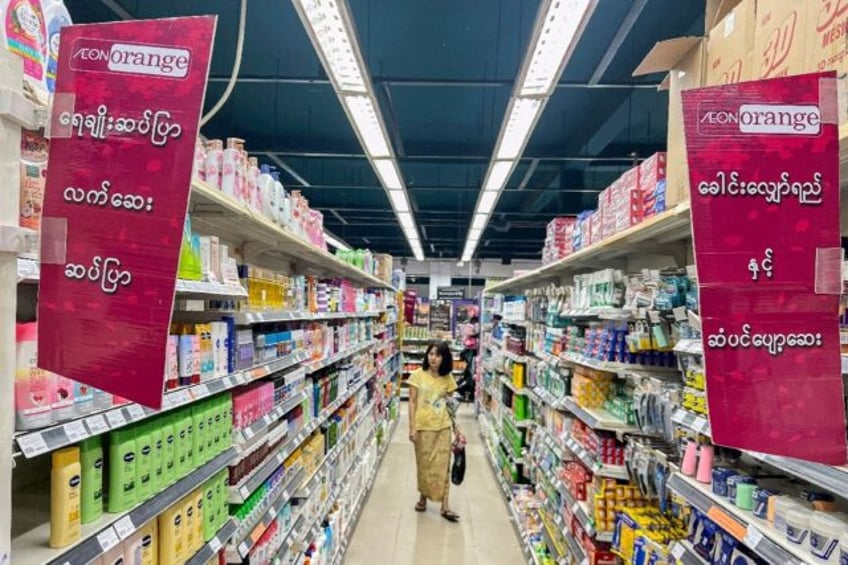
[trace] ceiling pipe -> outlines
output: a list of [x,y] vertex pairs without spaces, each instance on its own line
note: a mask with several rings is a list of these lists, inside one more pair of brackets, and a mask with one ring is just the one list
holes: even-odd
[[224,92],[218,101],[202,118],[200,124],[201,128],[212,119],[224,105],[229,98],[236,84],[242,60],[246,20],[247,0],[241,0],[239,25],[235,58],[234,67],[226,88]]

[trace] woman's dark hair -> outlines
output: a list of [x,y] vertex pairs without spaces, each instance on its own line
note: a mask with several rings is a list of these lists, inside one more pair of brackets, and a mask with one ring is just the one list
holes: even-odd
[[441,356],[442,360],[440,365],[438,368],[438,374],[441,376],[449,375],[453,369],[453,360],[452,353],[446,341],[434,341],[429,344],[426,350],[423,362],[422,368],[426,371],[430,370],[429,360],[428,357],[431,350],[435,348]]

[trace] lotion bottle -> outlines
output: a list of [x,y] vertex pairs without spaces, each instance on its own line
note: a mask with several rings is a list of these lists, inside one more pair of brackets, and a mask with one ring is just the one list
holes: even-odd
[[119,429],[110,433],[109,462],[109,483],[108,512],[113,513],[118,513],[126,511],[136,503],[138,495],[136,460],[136,449],[135,432],[131,429]]
[[86,524],[98,520],[103,514],[103,471],[104,463],[101,436],[96,436],[83,441],[80,446],[81,476],[82,480],[81,491],[81,523]]
[[80,524],[81,520],[81,475],[80,452],[79,447],[71,447],[55,451],[52,456],[51,485],[51,511],[49,545],[53,548],[62,548],[79,540],[81,536]]

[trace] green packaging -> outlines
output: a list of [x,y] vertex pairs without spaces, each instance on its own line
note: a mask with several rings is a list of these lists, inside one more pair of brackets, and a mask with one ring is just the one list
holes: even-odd
[[146,423],[135,426],[136,438],[136,473],[138,482],[137,486],[139,502],[144,501],[151,497],[154,493],[153,486],[153,446],[151,441],[150,428],[149,423]]
[[175,456],[176,460],[175,471],[176,471],[175,480],[185,475],[190,467],[191,463],[191,450],[190,421],[190,417],[187,418],[184,410],[181,410],[175,414],[174,420],[175,446]]
[[191,408],[189,407],[182,410],[183,428],[185,431],[184,446],[185,444],[186,454],[182,475],[184,475],[194,470],[195,466],[194,443],[194,437],[195,431]]
[[85,524],[95,521],[101,517],[103,512],[103,472],[104,462],[101,435],[84,440],[80,445],[81,481],[81,523]]
[[109,460],[109,471],[108,512],[113,513],[123,512],[135,505],[138,499],[135,431],[130,428],[116,430],[110,433]]
[[215,485],[216,477],[212,477],[202,486],[204,503],[203,512],[203,530],[204,541],[208,542],[216,533],[217,516],[220,509],[215,494]]
[[162,486],[165,487],[173,483],[177,479],[176,466],[176,440],[173,415],[161,416],[161,426],[163,441],[163,481]]
[[206,421],[204,407],[202,404],[190,408],[193,433],[192,434],[192,467],[197,468],[204,464],[207,460],[206,439]]
[[151,445],[153,450],[152,465],[152,489],[154,493],[158,493],[165,487],[164,452],[163,423],[164,419],[160,417],[150,422],[148,430]]
[[218,432],[218,428],[216,428],[216,418],[215,420],[216,407],[214,398],[206,401],[204,405],[205,407],[204,412],[206,419],[206,444],[207,458],[211,459],[218,455],[217,447],[215,441],[215,437]]

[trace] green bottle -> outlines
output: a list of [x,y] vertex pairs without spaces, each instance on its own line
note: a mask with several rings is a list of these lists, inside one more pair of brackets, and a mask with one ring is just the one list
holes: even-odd
[[137,459],[136,470],[138,481],[138,502],[147,501],[154,493],[153,487],[153,462],[154,456],[149,423],[145,423],[136,426],[136,453]]
[[203,486],[203,497],[204,501],[203,516],[203,522],[204,540],[208,542],[217,532],[218,513],[220,509],[215,493],[215,476],[206,482]]
[[172,413],[165,416],[161,416],[162,424],[162,487],[170,486],[176,479],[177,475],[177,462],[176,455],[177,439],[174,433],[174,417]]
[[218,428],[216,428],[215,413],[216,415],[216,405],[214,399],[210,399],[205,402],[205,407],[204,411],[206,419],[206,443],[207,459],[211,459],[218,455],[217,447],[215,441],[215,437],[218,432]]
[[193,455],[192,464],[192,468],[197,468],[204,464],[206,460],[206,444],[205,440],[206,428],[206,421],[204,411],[202,405],[192,406],[190,410],[193,431],[192,436],[192,451]]
[[183,470],[183,475],[190,473],[195,469],[195,459],[194,442],[195,428],[191,408],[182,409],[183,425],[186,433],[184,443],[187,452]]
[[160,417],[153,420],[148,424],[148,431],[153,452],[152,465],[152,489],[153,493],[158,493],[165,487],[164,466],[164,449],[163,426],[163,418]]
[[135,431],[130,428],[116,430],[110,433],[109,462],[109,481],[108,512],[113,513],[123,512],[135,505],[138,499]]
[[103,512],[103,469],[104,463],[101,436],[95,436],[83,441],[80,445],[81,479],[81,520],[83,524],[95,521],[101,517]]

